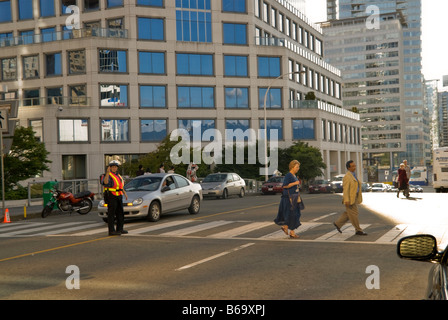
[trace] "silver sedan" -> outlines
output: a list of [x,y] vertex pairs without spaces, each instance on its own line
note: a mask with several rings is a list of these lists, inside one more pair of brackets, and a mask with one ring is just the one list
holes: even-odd
[[245,196],[246,191],[246,187],[245,182],[238,174],[234,173],[216,173],[207,175],[201,183],[204,197],[221,197],[224,199],[228,198],[229,195],[239,195],[241,198]]
[[[124,188],[128,196],[127,200],[123,199],[125,218],[145,218],[150,221],[154,222],[160,219],[161,214],[187,209],[191,215],[199,213],[202,196],[202,189],[199,184],[191,182],[184,177],[176,174],[157,173],[157,174],[142,175],[133,179],[126,184]],[[99,215],[103,220],[107,221],[107,205],[102,199],[98,206]]]

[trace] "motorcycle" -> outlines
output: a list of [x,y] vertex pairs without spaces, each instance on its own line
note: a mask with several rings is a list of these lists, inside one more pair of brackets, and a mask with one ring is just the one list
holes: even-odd
[[52,188],[52,197],[45,206],[42,211],[42,218],[47,217],[53,210],[55,203],[59,210],[65,213],[77,212],[82,215],[86,214],[90,212],[93,206],[93,200],[95,194],[90,191],[84,191],[74,195],[70,192],[63,191]]

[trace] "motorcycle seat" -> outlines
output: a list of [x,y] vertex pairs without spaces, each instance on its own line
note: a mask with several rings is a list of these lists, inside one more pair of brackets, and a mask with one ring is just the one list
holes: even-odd
[[78,193],[73,196],[76,198],[76,199],[86,197],[90,195],[92,193],[89,191],[84,191],[79,193]]

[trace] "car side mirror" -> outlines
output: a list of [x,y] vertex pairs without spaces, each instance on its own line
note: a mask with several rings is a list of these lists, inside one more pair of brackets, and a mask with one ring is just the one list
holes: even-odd
[[162,187],[161,191],[164,192],[171,190],[170,189],[170,187],[169,186],[166,186]]
[[399,257],[405,259],[425,261],[429,261],[435,258],[437,254],[437,241],[435,237],[431,235],[427,234],[423,234],[419,235],[414,235],[405,237],[399,240],[397,247],[397,253]]
[[229,179],[228,178],[227,183],[231,183],[232,181],[233,180]]

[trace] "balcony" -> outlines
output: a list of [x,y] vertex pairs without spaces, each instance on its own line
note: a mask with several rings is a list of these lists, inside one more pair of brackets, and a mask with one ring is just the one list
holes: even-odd
[[328,112],[337,115],[349,118],[355,120],[360,120],[359,114],[353,112],[334,105],[332,105],[316,100],[290,100],[290,108],[295,109],[316,109]]
[[[43,106],[54,105],[64,107],[85,107],[91,105],[91,98],[86,96],[74,97],[70,97],[66,96],[64,97],[44,97],[26,98],[17,100],[13,100],[19,102],[19,107],[24,107]],[[3,100],[1,102],[13,101],[11,100]]]
[[94,37],[109,38],[120,38],[124,39],[128,38],[128,31],[124,29],[96,28],[88,28],[84,29],[76,29],[52,32],[47,32],[42,34],[28,35],[19,36],[15,37],[5,38],[0,39],[0,47],[8,47],[42,43],[75,39]]

